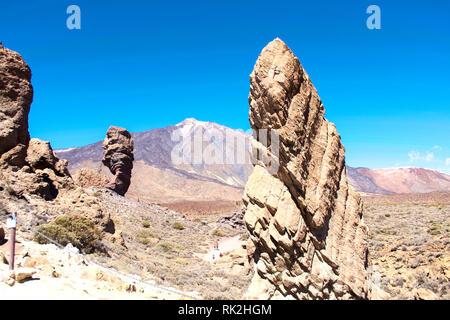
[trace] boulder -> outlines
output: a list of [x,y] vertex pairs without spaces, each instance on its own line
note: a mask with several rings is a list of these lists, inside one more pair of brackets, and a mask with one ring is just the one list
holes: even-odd
[[255,160],[256,165],[246,185],[243,200],[246,207],[244,220],[255,248],[251,252],[255,270],[254,276],[245,298],[255,299],[364,299],[369,297],[367,265],[368,261],[367,230],[362,217],[362,204],[358,193],[348,184],[344,156],[345,150],[335,126],[324,118],[324,107],[309,77],[297,58],[282,40],[276,38],[263,49],[250,76],[249,119],[255,138],[251,152],[260,157]]
[[432,292],[431,290],[423,288],[414,288],[412,292],[412,299],[415,300],[439,300],[439,296]]
[[16,268],[14,271],[14,277],[16,281],[20,283],[23,282],[28,279],[32,278],[33,275],[37,272],[35,269],[31,268]]
[[34,138],[30,140],[29,145],[27,149],[27,153],[26,160],[30,167],[35,170],[39,169],[42,170],[48,168],[54,168],[58,160],[51,147],[49,142],[44,141]]
[[38,256],[34,257],[33,257],[28,256],[24,257],[20,264],[21,264],[22,267],[29,268],[34,268],[50,264],[50,263],[47,258],[46,258],[42,256]]
[[87,168],[80,168],[73,176],[73,178],[76,184],[84,188],[94,187],[97,188],[103,188],[109,182],[105,175],[102,174],[94,170]]
[[102,161],[105,166],[109,168],[114,177],[111,182],[106,185],[105,187],[114,191],[120,195],[124,196],[129,187],[131,180],[131,174],[133,166],[134,156],[134,145],[132,136],[127,130],[119,127],[111,126],[108,130],[105,138],[103,142],[103,149],[104,151]]

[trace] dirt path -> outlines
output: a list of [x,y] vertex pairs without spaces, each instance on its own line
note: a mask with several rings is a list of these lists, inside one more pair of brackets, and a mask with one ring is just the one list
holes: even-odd
[[211,248],[211,249],[204,257],[205,260],[211,262],[217,261],[220,257],[220,253],[224,254],[240,247],[243,241],[239,240],[240,235],[232,237],[226,238],[225,238],[219,241],[218,244],[219,249],[218,250],[214,248],[214,243]]

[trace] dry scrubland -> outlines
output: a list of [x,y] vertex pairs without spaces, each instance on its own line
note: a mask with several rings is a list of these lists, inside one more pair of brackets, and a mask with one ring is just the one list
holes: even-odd
[[191,215],[206,215],[228,213],[238,210],[242,205],[242,201],[225,201],[221,200],[201,201],[193,201],[183,200],[185,201],[180,201],[165,203],[160,203],[161,206],[173,210],[182,214]]
[[[251,278],[251,273],[245,260],[245,250],[240,249],[212,264],[204,261],[202,257],[215,241],[237,235],[245,240],[247,232],[244,227],[237,229],[218,222],[220,215],[211,213],[204,215],[206,208],[212,208],[217,212],[226,212],[232,204],[223,202],[206,203],[194,202],[180,202],[172,208],[188,214],[181,214],[158,206],[129,201],[124,205],[116,196],[101,192],[101,196],[110,198],[104,203],[111,203],[112,215],[119,230],[123,230],[124,237],[129,250],[117,249],[118,259],[104,259],[105,263],[113,261],[113,265],[133,271],[138,270],[161,283],[174,286],[186,291],[196,291],[206,298],[240,298],[247,288]],[[379,273],[381,287],[395,299],[412,299],[418,296],[428,299],[450,299],[450,252],[449,248],[450,220],[450,193],[438,193],[378,196],[364,196],[364,216],[369,229],[369,249],[374,271]],[[119,258],[123,254],[127,254],[127,259]]]
[[[114,241],[104,239],[102,249],[106,248],[109,256],[100,252],[88,255],[103,265],[140,276],[146,280],[153,280],[158,284],[179,289],[184,292],[196,294],[206,299],[240,299],[247,288],[252,276],[252,271],[248,264],[245,247],[241,246],[213,263],[209,262],[205,258],[215,242],[237,236],[244,241],[248,235],[245,227],[227,223],[225,218],[231,214],[200,214],[211,204],[188,206],[189,214],[184,214],[156,205],[118,196],[107,190],[90,189],[90,193],[104,203],[120,235]],[[370,258],[376,272],[381,276],[380,285],[394,299],[412,299],[418,296],[427,299],[449,299],[450,253],[449,247],[450,219],[450,193],[433,193],[418,195],[364,196],[364,217],[370,231],[369,236]],[[40,224],[41,218],[45,213],[36,212],[22,200],[20,210],[33,214],[32,225]],[[19,241],[32,239],[34,235],[21,225],[18,232]],[[214,209],[224,212],[228,207],[228,203],[221,209],[216,202]],[[154,294],[153,298],[172,298]],[[193,208],[199,209],[196,214]]]
[[381,276],[381,287],[395,299],[411,299],[418,293],[422,298],[433,299],[450,299],[450,285],[449,281],[450,273],[450,193],[439,192],[426,194],[412,194],[364,197],[365,209],[364,214],[365,220],[369,228],[369,244],[370,254],[374,270],[379,272]]
[[[207,299],[240,299],[246,290],[252,275],[246,256],[246,250],[242,245],[244,241],[240,241],[234,251],[225,253],[223,257],[213,262],[208,261],[207,257],[216,242],[233,237],[245,241],[245,228],[234,228],[234,224],[221,219],[222,215],[203,215],[187,216],[157,205],[147,203],[130,198],[122,197],[108,190],[91,188],[86,191],[101,201],[112,218],[116,232],[114,236],[105,234],[103,238],[82,236],[74,229],[70,236],[66,231],[58,231],[57,227],[47,216],[47,212],[37,210],[23,200],[18,201],[17,210],[26,214],[21,216],[25,223],[18,228],[18,246],[23,246],[33,240],[37,240],[44,244],[44,240],[28,229],[27,225],[33,225],[54,239],[58,233],[60,242],[67,236],[88,241],[88,252],[95,251],[87,256],[103,266],[112,268],[128,274],[134,275],[162,286],[175,288],[185,293]],[[80,227],[83,232],[89,229],[88,225],[79,219],[75,219],[76,224],[71,229]],[[57,264],[53,266],[60,274],[67,274],[62,265]],[[155,299],[166,299],[172,297],[165,295],[155,295]],[[75,275],[71,279],[76,283],[81,280]],[[20,253],[16,258],[18,262],[22,260]],[[33,258],[42,259],[39,255],[33,254]],[[20,288],[21,284],[17,284],[15,289]],[[146,286],[137,283],[140,288]]]
[[238,236],[244,240],[246,232],[243,228],[237,229],[228,224],[218,222],[220,215],[205,215],[187,216],[163,207],[138,201],[134,199],[123,198],[106,191],[96,191],[96,196],[102,197],[113,220],[116,228],[121,234],[126,247],[122,246],[119,242],[113,245],[108,245],[107,249],[111,257],[100,256],[96,259],[103,264],[126,272],[140,275],[145,279],[155,280],[159,284],[166,286],[172,286],[185,292],[194,292],[206,299],[239,299],[245,291],[252,275],[245,258],[246,251],[242,247],[231,254],[227,254],[218,261],[213,263],[206,261],[204,257],[211,249],[215,242],[229,237]]

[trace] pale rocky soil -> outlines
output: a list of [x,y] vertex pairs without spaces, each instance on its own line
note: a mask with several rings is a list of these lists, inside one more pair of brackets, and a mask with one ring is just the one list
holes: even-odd
[[[239,299],[247,289],[252,273],[247,261],[245,248],[246,232],[243,226],[233,228],[225,223],[218,223],[219,215],[186,216],[164,208],[115,195],[108,191],[90,189],[90,193],[107,203],[109,211],[128,248],[123,247],[118,243],[108,245],[109,257],[88,254],[88,258],[136,277],[206,299]],[[369,240],[370,258],[374,266],[374,273],[379,273],[381,288],[389,293],[392,299],[411,299],[419,297],[427,299],[449,299],[450,256],[449,251],[450,205],[449,197],[438,195],[409,195],[364,197],[365,206],[364,218],[369,228]],[[168,293],[117,275],[76,258],[67,259],[67,253],[53,245],[40,245],[30,240],[32,234],[20,225],[18,234],[19,246],[24,248],[16,257],[17,266],[33,267],[37,272],[32,280],[9,286],[0,281],[0,299],[189,299],[183,296]],[[212,262],[208,257],[213,251],[213,244],[218,241],[223,257]],[[22,201],[20,207],[22,211],[34,216],[35,212]],[[0,263],[0,275],[7,271],[7,265]],[[180,230],[173,227],[174,221],[182,224],[184,229]],[[35,224],[41,220],[38,215],[28,220]],[[143,226],[143,221],[148,221],[149,228]]]
[[[98,261],[108,264],[126,272],[135,273],[147,278],[154,279],[156,283],[175,287],[180,290],[198,292],[204,299],[240,299],[247,288],[251,276],[251,272],[244,258],[246,251],[242,248],[238,248],[242,254],[235,260],[220,259],[212,264],[201,257],[208,252],[216,242],[227,237],[244,237],[247,231],[243,229],[235,229],[223,223],[217,223],[218,216],[187,216],[156,205],[149,204],[132,199],[125,200],[109,192],[100,192],[100,196],[108,208],[117,230],[121,232],[127,248],[117,244],[108,248],[112,258],[103,258]],[[224,259],[231,254],[224,254]]]
[[[237,229],[226,223],[218,223],[219,215],[193,216],[186,216],[162,207],[119,196],[108,190],[91,188],[86,190],[87,193],[99,199],[114,222],[116,230],[115,237],[109,237],[103,241],[109,256],[98,254],[91,254],[87,256],[103,266],[115,269],[127,274],[137,275],[143,280],[152,282],[161,286],[174,288],[179,291],[205,299],[240,299],[247,288],[252,274],[246,258],[246,250],[242,245],[246,232],[243,228]],[[54,287],[56,291],[74,287],[72,298],[86,298],[101,299],[105,298],[97,289],[106,291],[106,299],[125,299],[129,296],[123,284],[116,290],[115,280],[111,283],[85,282],[80,274],[71,272],[71,269],[60,269],[58,262],[50,261],[50,265],[56,268],[58,274],[67,275],[67,279],[63,282],[64,276],[54,279],[50,276],[37,276],[42,280],[13,285],[10,291],[14,291],[18,288],[37,288]],[[232,248],[227,245],[223,257],[213,261],[207,261],[203,258],[218,240],[233,238]],[[28,208],[26,201],[21,200],[18,212],[26,213],[27,219],[22,213],[22,219],[34,226],[40,223],[46,223],[40,217],[42,213],[36,212],[34,208]],[[139,288],[135,294],[137,298],[170,299],[178,299],[184,297],[163,294],[147,289],[143,286],[135,285]],[[18,238],[31,249],[32,232],[28,231],[26,226],[18,226]],[[58,255],[53,251],[46,256]],[[51,292],[49,298],[53,297],[57,293]],[[86,288],[90,295],[83,293]],[[36,248],[41,246],[35,243]],[[111,290],[105,288],[112,286]],[[143,293],[138,291],[144,289]]]
[[381,277],[381,287],[395,299],[410,299],[420,297],[427,299],[450,299],[450,206],[450,193],[433,193],[431,194],[364,197],[365,205],[364,218],[369,228],[369,244],[370,256],[374,267],[374,271],[378,271]]
[[[95,265],[78,254],[76,249],[67,247],[63,250],[52,244],[42,245],[29,241],[17,241],[21,252],[16,255],[16,270],[28,272],[31,276],[20,283],[18,282],[8,284],[0,280],[0,300],[15,299],[28,299],[32,300],[39,299],[98,299],[103,300],[118,299],[122,300],[131,299],[185,299],[186,297],[154,288]],[[0,263],[0,274],[2,278],[9,276],[8,264]]]
[[[154,203],[176,203],[183,202],[197,204],[204,206],[203,202],[228,202],[233,203],[240,200],[242,195],[242,187],[235,187],[215,181],[205,180],[201,180],[191,177],[187,177],[182,174],[148,165],[141,161],[135,161],[133,165],[131,184],[126,196]],[[69,169],[77,181],[79,176],[79,168],[90,169],[99,172],[106,180],[110,180],[112,176],[108,169],[97,161],[85,160],[78,163],[78,167]],[[91,180],[83,186],[102,186]],[[70,157],[66,158],[64,153],[58,153],[62,159],[70,159]],[[76,161],[72,160],[68,162],[72,164]],[[136,149],[140,146],[136,144]]]
[[220,254],[225,255],[233,251],[234,250],[239,249],[241,245],[242,247],[243,242],[238,235],[233,237],[227,238],[218,241],[218,248],[211,248],[205,256],[204,254],[204,259],[207,261],[211,262],[215,262],[216,260],[220,259]]
[[222,200],[193,201],[185,200],[178,201],[163,203],[159,203],[160,206],[165,207],[180,213],[188,215],[212,215],[232,212],[238,210],[243,204],[241,200],[226,201]]

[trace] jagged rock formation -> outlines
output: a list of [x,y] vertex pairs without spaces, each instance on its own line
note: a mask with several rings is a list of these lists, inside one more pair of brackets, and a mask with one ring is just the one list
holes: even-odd
[[[24,158],[24,148],[28,143],[30,138],[28,131],[28,115],[33,98],[33,89],[30,82],[31,78],[31,70],[19,54],[3,47],[0,42],[0,156],[10,151],[11,161],[15,161],[19,164]],[[12,156],[16,153],[16,157]]]
[[127,191],[130,185],[134,156],[134,145],[132,136],[127,130],[119,127],[111,126],[108,130],[103,145],[104,152],[102,161],[105,166],[109,168],[114,177],[112,181],[108,184],[105,187],[114,191],[123,196]]
[[[258,129],[279,130],[279,155],[276,151],[275,142],[272,138],[266,144],[256,143],[254,151],[272,161],[269,165],[259,161],[249,179],[243,198],[246,207],[245,222],[255,249],[252,257],[255,263],[255,274],[245,297],[252,299],[355,299],[368,297],[367,266],[368,261],[367,230],[362,218],[362,205],[359,195],[347,182],[344,155],[345,150],[334,125],[324,118],[324,107],[310,79],[291,50],[279,39],[275,39],[262,50],[250,77],[251,87],[249,97],[249,118],[252,129],[258,133]],[[270,166],[279,160],[279,168],[273,173]]]
[[67,161],[58,159],[53,152],[49,143],[36,139],[30,139],[28,128],[28,116],[33,98],[33,89],[31,83],[31,70],[19,54],[0,45],[0,166],[2,170],[2,176],[16,194],[21,194],[25,192],[38,195],[48,200],[53,199],[57,196],[59,188],[71,186],[70,176],[67,170]]
[[[49,142],[42,141],[34,138],[30,140],[28,129],[28,116],[33,98],[33,89],[31,83],[31,70],[19,54],[4,47],[0,44],[0,199],[2,206],[11,211],[22,212],[19,198],[26,198],[27,202],[34,207],[33,212],[37,215],[41,215],[44,221],[50,220],[56,216],[65,212],[84,215],[92,219],[106,231],[115,232],[112,222],[104,211],[100,202],[94,197],[87,195],[82,188],[77,188],[67,168],[67,161],[58,159],[51,147]],[[25,220],[32,219],[32,214],[20,217]]]

